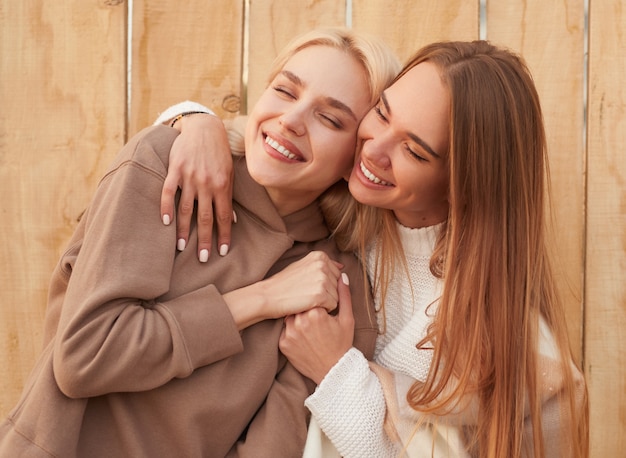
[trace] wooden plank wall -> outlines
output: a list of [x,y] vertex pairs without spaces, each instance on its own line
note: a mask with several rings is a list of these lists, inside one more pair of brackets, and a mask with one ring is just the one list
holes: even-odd
[[[277,51],[293,36],[314,27],[345,25],[382,36],[404,59],[426,42],[444,39],[472,39],[481,37],[480,0],[296,0],[192,0],[182,3],[133,0],[131,15],[124,0],[66,0],[59,2],[0,0],[0,191],[4,197],[0,235],[0,382],[0,415],[5,416],[14,405],[41,346],[41,334],[49,276],[107,164],[128,136],[150,123],[163,108],[184,98],[204,102],[223,116],[231,116],[253,104],[265,86],[268,68]],[[622,0],[489,0],[483,4],[482,36],[523,53],[532,69],[542,100],[548,133],[553,194],[554,245],[561,289],[565,295],[573,349],[586,370],[591,402],[591,456],[623,456],[626,437],[626,305],[626,86],[623,75],[626,68],[626,13]]]

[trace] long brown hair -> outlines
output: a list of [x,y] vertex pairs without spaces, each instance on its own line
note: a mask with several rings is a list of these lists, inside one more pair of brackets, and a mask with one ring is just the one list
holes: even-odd
[[[460,408],[459,399],[478,399],[476,426],[467,438],[472,455],[492,458],[529,456],[546,457],[541,417],[541,383],[539,345],[539,321],[544,319],[555,338],[564,387],[559,399],[564,424],[560,425],[561,450],[569,450],[568,456],[585,457],[588,453],[588,413],[586,389],[579,386],[574,379],[565,316],[556,287],[547,247],[545,213],[549,184],[546,139],[538,94],[525,62],[516,54],[483,41],[434,43],[419,50],[400,73],[396,80],[421,62],[429,61],[437,66],[451,99],[448,161],[449,179],[449,214],[441,230],[431,261],[431,272],[445,281],[435,317],[426,338],[417,345],[421,348],[433,348],[433,360],[427,381],[413,384],[407,396],[408,403],[417,410],[445,420],[445,414]],[[375,239],[377,266],[373,285],[383,299],[394,268],[405,263],[392,211],[365,207],[357,203],[345,206],[335,220],[337,237],[346,248],[358,249],[362,257]],[[530,418],[532,438],[525,437],[525,421]],[[582,412],[576,406],[581,396],[582,400]]]
[[[480,457],[545,456],[541,419],[541,401],[538,346],[540,317],[544,318],[556,339],[564,380],[563,407],[568,411],[560,439],[573,456],[587,456],[587,412],[576,412],[570,350],[564,313],[556,288],[546,244],[546,223],[544,215],[549,177],[544,127],[538,94],[526,65],[518,55],[483,41],[437,43],[421,48],[397,78],[425,60],[435,64],[450,94],[449,181],[449,215],[431,261],[432,266],[441,266],[444,287],[435,318],[427,337],[419,345],[434,348],[432,366],[426,383],[415,383],[408,394],[409,403],[418,410],[434,413],[448,411],[466,394],[476,394],[479,401],[477,428],[471,442],[473,450]],[[532,450],[522,450],[526,411],[532,423]]]

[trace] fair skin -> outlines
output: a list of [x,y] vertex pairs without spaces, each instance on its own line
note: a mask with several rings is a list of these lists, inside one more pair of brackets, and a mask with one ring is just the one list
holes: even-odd
[[406,227],[417,228],[435,225],[445,220],[448,214],[446,153],[448,149],[449,99],[435,65],[425,62],[412,69],[384,92],[376,106],[366,116],[359,127],[360,153],[355,162],[349,181],[350,191],[354,198],[363,204],[392,210],[400,223]]
[[[161,200],[161,216],[165,226],[173,222],[176,206],[176,230],[179,249],[184,249],[187,241],[195,203],[197,198],[198,244],[198,253],[201,260],[207,259],[211,249],[213,224],[215,220],[217,232],[217,247],[223,247],[223,254],[227,253],[231,239],[231,225],[235,217],[232,208],[232,186],[233,166],[228,148],[228,139],[221,119],[216,116],[186,116],[176,122],[176,129],[193,130],[198,123],[210,129],[215,134],[208,136],[195,136],[203,150],[222,152],[213,158],[200,154],[187,158],[175,152],[185,149],[184,138],[179,137],[173,142],[168,171],[162,191]],[[178,188],[182,189],[179,204],[175,206],[175,196]],[[213,174],[200,176],[196,171],[211,169]],[[197,196],[204,196],[200,200]]]
[[[367,92],[367,81],[361,65],[341,51],[325,46],[312,46],[301,51],[292,57],[270,84],[249,116],[246,131],[246,157],[249,171],[255,180],[265,187],[272,200],[282,215],[289,214],[310,204],[325,190],[343,176],[348,174],[353,162],[351,153],[356,147],[356,131],[361,120],[369,108],[367,99],[362,96]],[[341,68],[343,72],[328,72],[326,68]],[[315,63],[324,62],[323,66]]]
[[[447,171],[445,161],[448,146],[449,112],[450,100],[436,67],[427,61],[416,66],[384,92],[380,102],[365,116],[359,128],[360,151],[350,177],[350,191],[357,200],[368,205],[391,209],[400,223],[413,228],[429,226],[443,222],[447,216]],[[333,316],[320,309],[314,309],[288,318],[280,342],[280,349],[300,372],[319,384],[328,372],[351,347],[353,328],[349,294],[340,298],[338,315]]]
[[[361,94],[369,92],[364,70],[358,62],[343,52],[327,46],[311,46],[300,51],[290,59],[264,92],[249,116],[246,133],[246,159],[249,172],[253,179],[263,186],[281,215],[286,215],[302,209],[318,198],[323,191],[349,173],[356,141],[356,134],[359,122],[369,109]],[[334,310],[338,300],[338,282],[341,265],[333,261],[324,253],[314,252],[270,278],[228,293],[223,296],[240,330],[262,320],[298,313],[316,307],[326,310]],[[325,62],[333,68],[342,68],[343,72],[327,73],[315,62]]]

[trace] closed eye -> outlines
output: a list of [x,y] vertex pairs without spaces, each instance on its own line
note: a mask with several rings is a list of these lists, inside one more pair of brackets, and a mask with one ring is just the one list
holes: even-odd
[[289,98],[294,99],[296,98],[294,94],[289,90],[283,86],[275,85],[276,86],[272,86],[273,90]]
[[405,148],[408,153],[413,157],[419,161],[422,162],[428,162],[428,159],[425,157],[417,153],[413,150],[407,145],[405,143]]
[[320,116],[323,120],[331,125],[335,128],[337,129],[341,129],[343,127],[341,123],[335,120],[335,119],[323,114],[320,114]]
[[381,109],[379,105],[374,106],[374,110],[378,118],[385,123],[388,122],[387,118],[386,118]]

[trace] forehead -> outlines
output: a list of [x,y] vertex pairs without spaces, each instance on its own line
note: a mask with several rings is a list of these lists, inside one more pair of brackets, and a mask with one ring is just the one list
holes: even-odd
[[403,130],[416,134],[427,142],[435,151],[442,152],[447,150],[447,141],[450,119],[449,115],[450,101],[449,93],[441,78],[438,68],[435,64],[428,62],[422,62],[411,69],[386,90],[385,94],[389,103],[393,118],[401,124]]
[[404,100],[403,105],[410,106],[416,102],[427,103],[432,106],[439,106],[443,105],[447,108],[449,97],[436,65],[427,61],[419,64],[412,68],[385,91],[388,95],[392,93],[400,104]]

